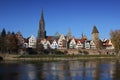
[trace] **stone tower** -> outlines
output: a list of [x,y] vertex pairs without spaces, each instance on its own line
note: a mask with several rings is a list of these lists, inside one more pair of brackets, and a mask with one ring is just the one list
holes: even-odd
[[100,40],[99,37],[99,33],[96,27],[96,26],[93,27],[92,36],[92,40],[95,41],[95,42]]
[[46,34],[45,25],[44,16],[43,11],[42,9],[41,16],[39,23],[38,38],[46,38]]
[[99,37],[99,33],[95,25],[93,28],[92,35],[92,39],[95,44],[95,45],[97,49],[102,49],[103,47],[104,49],[103,44]]

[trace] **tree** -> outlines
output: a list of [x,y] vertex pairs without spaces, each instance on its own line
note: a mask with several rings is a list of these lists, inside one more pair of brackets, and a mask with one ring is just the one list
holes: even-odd
[[114,47],[117,52],[117,54],[120,50],[120,30],[115,30],[110,32],[111,41]]
[[6,38],[6,31],[4,27],[3,29],[0,36],[0,50],[3,54],[4,53],[7,51]]
[[43,53],[44,49],[44,45],[42,44],[40,39],[37,39],[36,49],[38,52],[39,53]]
[[7,36],[7,48],[9,52],[9,53],[13,53],[13,52],[17,53],[18,51],[18,41],[15,34],[13,33],[15,32],[12,33]]
[[1,33],[1,37],[6,37],[6,31],[4,27]]

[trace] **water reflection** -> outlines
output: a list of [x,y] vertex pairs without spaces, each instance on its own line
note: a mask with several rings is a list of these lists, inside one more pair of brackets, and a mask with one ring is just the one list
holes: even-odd
[[0,80],[119,80],[120,78],[119,73],[120,75],[120,61],[118,60],[85,60],[83,61],[67,61],[49,62],[39,62],[41,61],[36,62],[32,63],[34,62],[4,62],[6,63],[2,62],[0,64]]

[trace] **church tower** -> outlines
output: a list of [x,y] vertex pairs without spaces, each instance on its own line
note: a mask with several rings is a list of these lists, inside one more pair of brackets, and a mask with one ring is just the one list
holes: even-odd
[[92,40],[96,42],[96,41],[100,40],[99,37],[99,33],[96,27],[96,26],[93,27],[92,36]]
[[71,39],[72,37],[71,31],[69,27],[68,29],[67,36],[68,39]]
[[102,49],[103,47],[104,49],[103,44],[99,37],[99,33],[96,27],[96,26],[93,27],[92,36],[92,41],[94,42],[97,49]]
[[46,38],[46,34],[45,25],[44,16],[43,11],[42,9],[41,16],[39,23],[38,38]]

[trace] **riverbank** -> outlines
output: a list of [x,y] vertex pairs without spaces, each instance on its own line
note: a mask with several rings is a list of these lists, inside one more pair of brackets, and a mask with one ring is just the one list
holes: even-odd
[[56,61],[71,60],[80,60],[85,59],[83,60],[90,59],[119,59],[119,57],[115,55],[9,55],[11,54],[4,56],[4,60],[7,61],[11,61],[9,60],[14,61],[16,60],[17,61]]

